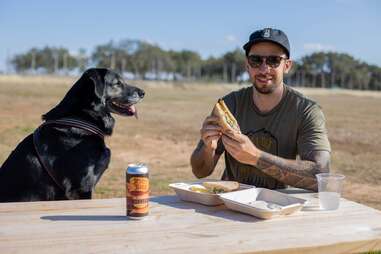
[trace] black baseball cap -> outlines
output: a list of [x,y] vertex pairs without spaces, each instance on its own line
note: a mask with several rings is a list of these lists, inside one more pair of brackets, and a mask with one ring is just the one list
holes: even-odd
[[249,40],[246,44],[243,45],[243,48],[245,51],[247,55],[250,49],[255,43],[269,41],[267,42],[272,42],[277,44],[284,48],[286,52],[288,59],[290,56],[290,48],[289,41],[286,34],[282,31],[277,29],[267,28],[263,28],[265,29],[258,30],[254,32],[250,35]]

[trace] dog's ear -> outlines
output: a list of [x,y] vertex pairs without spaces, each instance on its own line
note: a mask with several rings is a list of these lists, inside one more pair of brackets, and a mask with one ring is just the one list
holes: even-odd
[[106,93],[105,94],[106,84],[105,78],[108,71],[109,70],[102,68],[94,68],[86,71],[87,74],[89,79],[93,81],[95,94],[100,99],[103,104],[105,103],[105,99]]
[[56,119],[71,115],[80,110],[92,99],[95,88],[95,93],[97,97],[102,98],[104,91],[104,75],[103,73],[107,72],[107,69],[97,69],[93,68],[85,71],[78,81],[74,84],[64,97],[61,102],[48,112],[43,115],[42,118],[44,120],[49,120]]

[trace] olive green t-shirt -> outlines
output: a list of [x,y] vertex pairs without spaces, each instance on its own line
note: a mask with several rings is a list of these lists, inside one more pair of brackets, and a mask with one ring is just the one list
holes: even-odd
[[[231,93],[222,98],[228,107],[237,120],[242,133],[248,136],[255,146],[261,150],[286,159],[296,159],[297,155],[301,157],[311,151],[320,150],[331,151],[330,144],[327,135],[324,116],[319,105],[315,102],[285,84],[282,98],[278,105],[270,111],[262,114],[253,102],[253,87],[248,87]],[[223,180],[232,180],[251,185],[273,189],[287,187],[283,183],[257,169],[256,167],[241,163],[234,159],[229,153],[225,152],[225,160],[226,168],[222,177]],[[224,147],[220,139],[216,153],[221,154],[224,152]]]

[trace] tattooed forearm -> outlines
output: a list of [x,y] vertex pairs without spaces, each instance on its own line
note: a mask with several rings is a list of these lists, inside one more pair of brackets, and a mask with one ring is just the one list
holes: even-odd
[[217,163],[220,156],[219,154],[215,154],[215,152],[207,152],[204,150],[205,146],[202,140],[200,140],[197,146],[191,156],[190,160],[193,174],[198,178],[201,178],[209,176],[213,171]]
[[296,187],[310,190],[317,191],[317,183],[315,175],[322,172],[327,172],[329,169],[329,160],[330,156],[329,152],[323,151],[314,151],[300,160],[289,160],[281,158],[277,156],[272,155],[268,153],[262,152],[256,164],[257,168],[262,170],[263,172],[288,185]]

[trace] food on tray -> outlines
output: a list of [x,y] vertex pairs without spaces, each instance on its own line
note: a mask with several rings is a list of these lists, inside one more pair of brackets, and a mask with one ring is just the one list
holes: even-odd
[[189,188],[189,190],[196,192],[203,193],[209,193],[208,189],[202,185],[198,184],[193,184],[195,185],[191,185]]
[[231,131],[240,132],[240,129],[237,121],[226,105],[224,101],[221,99],[219,99],[214,108],[212,112],[212,115],[217,116],[220,120],[216,123],[219,125],[223,128],[223,131]]
[[208,182],[203,182],[202,184],[210,193],[214,193],[214,194],[230,192],[236,190],[238,190],[240,186],[238,182],[234,181],[212,181]]
[[189,188],[189,190],[196,192],[203,193],[208,193],[213,194],[224,193],[236,190],[238,190],[240,186],[238,182],[234,181],[209,181],[198,184],[192,184]]

